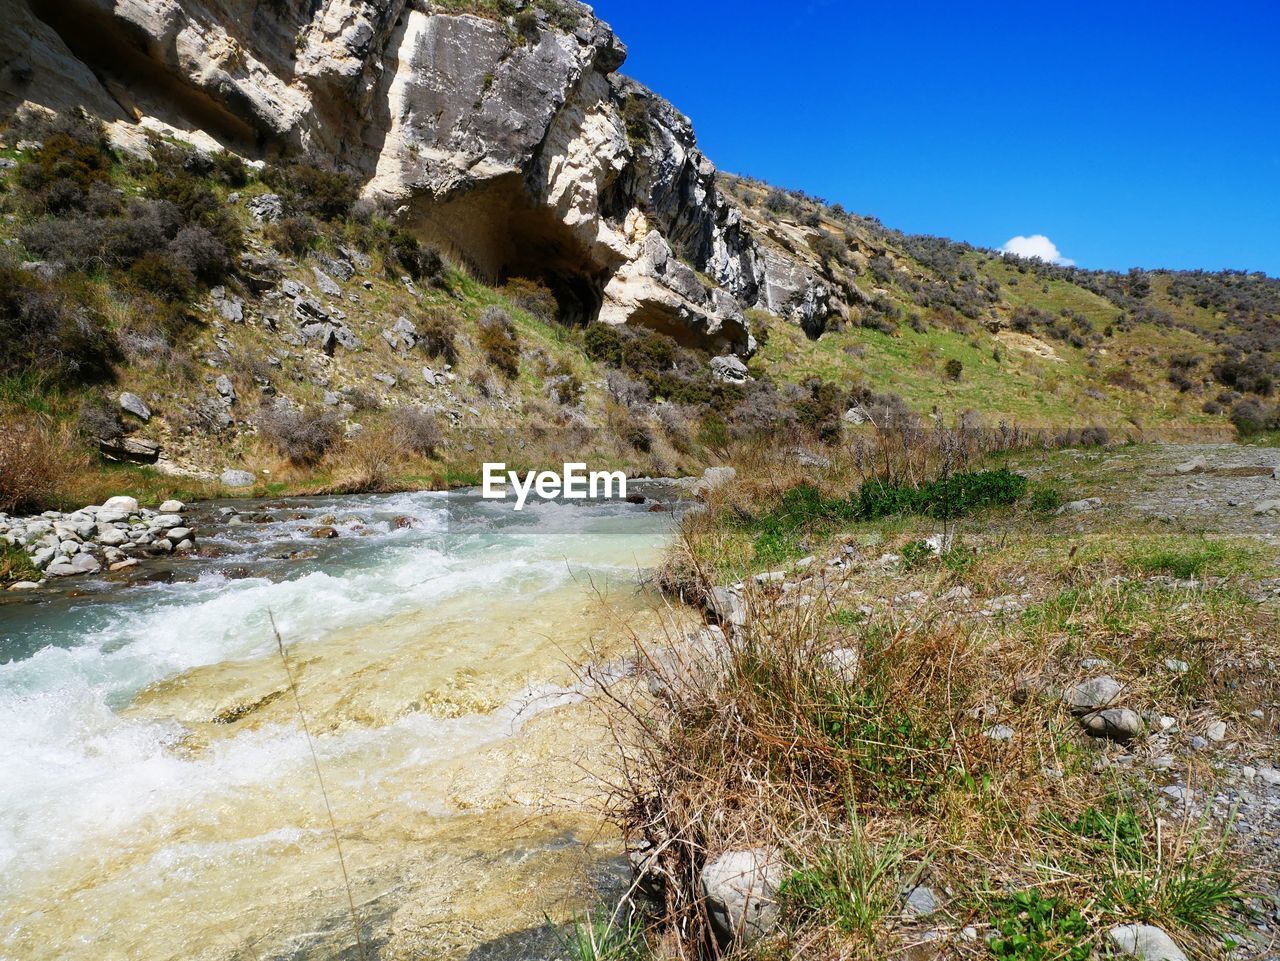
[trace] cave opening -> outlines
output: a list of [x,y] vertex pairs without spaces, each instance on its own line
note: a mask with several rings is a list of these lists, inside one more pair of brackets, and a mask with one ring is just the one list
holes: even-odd
[[440,201],[430,198],[419,198],[411,214],[411,228],[425,242],[438,246],[444,253],[464,263],[486,282],[501,284],[515,278],[524,278],[544,284],[556,299],[560,323],[579,327],[596,319],[603,303],[603,293],[614,266],[598,260],[551,209],[531,203],[519,174],[510,174],[484,182],[459,195]]
[[[178,129],[205,131],[227,147],[247,156],[261,156],[272,146],[266,134],[234,111],[236,90],[224,91],[233,104],[231,109],[172,71],[154,54],[147,49],[147,38],[105,11],[81,0],[31,0],[31,9],[37,17],[55,31],[75,57],[88,66],[126,115],[139,120],[139,114],[151,116]],[[247,104],[244,113],[252,116]]]

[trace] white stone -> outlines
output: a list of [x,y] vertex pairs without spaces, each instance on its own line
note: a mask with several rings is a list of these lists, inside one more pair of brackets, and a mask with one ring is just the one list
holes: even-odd
[[1108,939],[1122,955],[1139,959],[1139,961],[1187,961],[1186,956],[1163,930],[1155,926],[1146,924],[1129,924],[1115,927],[1108,932]]
[[111,510],[122,511],[128,514],[136,513],[139,509],[138,501],[134,497],[120,495],[109,498],[102,506],[103,509]]

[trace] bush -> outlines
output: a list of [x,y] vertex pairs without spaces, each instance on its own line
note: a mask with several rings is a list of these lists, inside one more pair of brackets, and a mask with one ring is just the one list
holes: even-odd
[[18,183],[35,207],[56,214],[84,207],[92,187],[109,182],[112,159],[101,125],[71,120],[42,134],[42,147],[22,164],[18,174]]
[[841,434],[846,397],[837,384],[813,377],[803,385],[789,389],[787,396],[793,406],[797,423],[822,441],[828,443],[838,440]]
[[348,216],[359,195],[358,182],[354,176],[309,162],[299,161],[283,167],[269,167],[264,174],[264,180],[283,195],[290,205],[314,217],[327,221],[339,220]]
[[439,416],[435,412],[413,407],[400,407],[393,412],[391,420],[393,434],[397,446],[403,449],[424,457],[432,457],[443,444],[445,437]]
[[444,260],[436,248],[422,244],[413,234],[403,230],[397,230],[391,235],[390,246],[395,259],[414,280],[428,279],[435,280],[441,277],[444,269]]
[[47,281],[35,274],[0,260],[0,377],[34,373],[76,384],[104,380],[111,376],[111,364],[118,358],[118,349],[105,320],[89,299],[90,295],[67,279]]
[[559,305],[553,293],[545,284],[524,277],[514,277],[503,287],[503,292],[516,306],[543,321],[550,322],[557,319],[559,312]]
[[88,457],[75,444],[68,431],[57,429],[45,420],[22,413],[6,412],[0,418],[0,511],[22,514],[33,514],[63,506],[67,486],[77,472],[88,465]]
[[610,324],[596,322],[589,325],[584,332],[584,350],[591,359],[616,367],[621,367],[623,363],[623,340],[618,328]]
[[1232,406],[1229,417],[1232,423],[1241,435],[1246,436],[1274,429],[1280,429],[1280,408],[1269,408],[1256,398],[1245,398],[1237,402]]
[[488,362],[506,378],[513,379],[519,374],[520,348],[515,325],[507,313],[496,307],[488,307],[481,316],[478,325],[478,345],[485,355]]
[[153,252],[145,255],[135,262],[129,271],[130,280],[140,290],[150,292],[165,300],[173,302],[186,302],[192,295],[197,283],[194,273],[162,252]]
[[963,516],[985,508],[1013,504],[1026,493],[1028,483],[1025,477],[1002,468],[998,470],[962,473],[932,481],[916,487],[904,486],[881,480],[868,481],[862,485],[854,502],[858,519],[869,520],[905,513],[920,514],[944,519]]
[[169,245],[168,254],[173,262],[207,285],[212,286],[218,284],[230,270],[230,262],[226,246],[206,228],[198,225],[187,225],[180,230]]
[[297,257],[301,257],[314,248],[319,238],[317,224],[310,216],[296,214],[282,218],[277,222],[266,225],[263,232],[267,240],[280,252]]
[[339,416],[332,411],[312,412],[279,406],[263,410],[258,419],[259,433],[278,454],[298,466],[309,466],[318,463],[341,437],[341,424]]
[[952,381],[959,381],[963,373],[963,364],[959,359],[952,358],[947,361],[944,367],[944,371],[947,378]]
[[437,308],[426,311],[419,316],[416,326],[419,345],[427,355],[440,359],[447,363],[452,364],[457,362],[456,331],[461,319],[458,315],[446,309]]

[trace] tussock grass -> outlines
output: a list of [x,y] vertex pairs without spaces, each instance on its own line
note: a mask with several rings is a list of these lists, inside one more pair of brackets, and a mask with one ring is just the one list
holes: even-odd
[[[829,470],[803,470],[761,454],[684,523],[662,581],[695,599],[736,577],[749,622],[720,641],[714,634],[639,653],[654,696],[619,707],[614,723],[623,759],[613,809],[656,886],[659,957],[887,958],[907,950],[924,926],[939,929],[955,957],[1088,958],[1113,924],[1142,921],[1161,925],[1189,952],[1211,957],[1222,937],[1242,922],[1253,878],[1228,843],[1226,825],[1173,819],[1141,781],[1102,761],[1123,749],[1088,738],[1057,696],[1064,686],[1105,671],[1125,685],[1124,706],[1149,715],[1168,713],[1190,728],[1206,716],[1229,717],[1276,694],[1259,667],[1276,653],[1276,615],[1249,600],[1246,587],[1262,556],[1256,546],[1213,538],[1174,539],[1116,517],[1108,527],[1047,526],[1037,503],[996,506],[967,519],[898,516],[865,522],[839,505],[867,474],[837,453]],[[781,895],[784,923],[774,940],[735,952],[715,943],[701,914],[700,867],[725,850],[748,847],[776,849],[790,865]],[[940,914],[923,922],[902,917],[903,892],[921,882],[950,893]],[[807,524],[797,524],[783,558],[760,551],[760,518],[795,517],[798,502]],[[948,548],[893,567],[879,558],[943,531]],[[828,666],[834,650],[858,652],[855,673]],[[1188,777],[1211,786],[1214,772],[1192,759]],[[746,577],[767,564],[779,565],[786,579]],[[787,567],[800,549],[816,558],[809,566]],[[976,942],[959,936],[966,923],[978,926]],[[1170,670],[1166,658],[1186,662],[1186,670]],[[1142,738],[1122,750],[1143,752]]]

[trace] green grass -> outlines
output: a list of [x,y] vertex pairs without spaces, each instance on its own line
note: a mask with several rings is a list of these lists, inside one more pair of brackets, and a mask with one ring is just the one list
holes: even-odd
[[893,838],[878,844],[869,843],[855,818],[847,840],[820,850],[812,862],[793,872],[784,880],[780,890],[780,897],[785,909],[793,915],[832,925],[847,933],[870,935],[884,918],[898,909],[901,899],[902,877],[909,847],[905,838]]
[[42,576],[41,571],[32,564],[29,556],[22,547],[0,542],[0,584],[15,583],[19,581],[32,581],[39,580]]
[[629,913],[624,917],[620,916],[621,908],[613,911],[598,909],[586,912],[574,919],[560,935],[561,946],[567,961],[644,961],[652,957],[645,939],[643,924],[637,916]]
[[1047,896],[1036,890],[1013,892],[990,905],[994,912],[992,923],[999,935],[990,941],[991,954],[1002,961],[1088,961],[1092,952],[1090,926],[1078,908],[1059,898]]
[[1131,565],[1142,572],[1153,574],[1168,574],[1185,579],[1216,575],[1220,576],[1246,572],[1255,565],[1258,552],[1243,545],[1205,538],[1180,538],[1141,546],[1131,551],[1126,558]]

